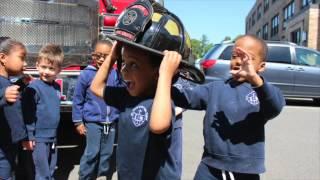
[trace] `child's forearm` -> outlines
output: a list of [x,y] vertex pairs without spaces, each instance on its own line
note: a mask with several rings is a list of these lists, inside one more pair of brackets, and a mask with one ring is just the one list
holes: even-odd
[[108,78],[110,70],[111,70],[112,66],[111,61],[112,63],[111,56],[108,56],[107,58],[101,66],[97,72],[94,78],[90,87],[91,91],[97,96],[102,98],[103,96],[104,86],[105,88],[106,83],[105,83]]
[[255,74],[255,75],[250,77],[249,79],[249,83],[254,87],[261,87],[264,83],[264,82],[260,75],[259,74]]
[[169,129],[171,122],[172,113],[171,100],[171,87],[172,77],[171,77],[164,75],[160,76],[158,80],[158,84],[152,108],[150,122],[150,131],[151,131],[156,134],[160,134],[165,132],[165,131]]
[[255,92],[256,92],[260,102],[260,111],[262,114],[264,118],[261,119],[265,120],[269,120],[279,115],[285,105],[285,100],[280,90],[272,85],[266,82],[265,82],[263,86],[256,88],[254,88]]

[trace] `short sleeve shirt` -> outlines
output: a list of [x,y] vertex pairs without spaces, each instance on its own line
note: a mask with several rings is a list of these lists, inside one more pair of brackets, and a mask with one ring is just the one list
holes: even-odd
[[152,98],[143,98],[133,97],[129,95],[125,88],[117,87],[106,87],[105,89],[104,98],[107,104],[117,107],[120,111],[118,130],[117,166],[118,174],[120,179],[140,180],[141,179],[180,179],[180,174],[176,156],[174,152],[178,150],[172,150],[173,147],[178,147],[175,140],[175,133],[174,133],[176,120],[174,114],[174,106],[172,109],[173,113],[172,120],[172,124],[168,131],[160,135],[154,134],[149,130],[149,123],[153,100]]

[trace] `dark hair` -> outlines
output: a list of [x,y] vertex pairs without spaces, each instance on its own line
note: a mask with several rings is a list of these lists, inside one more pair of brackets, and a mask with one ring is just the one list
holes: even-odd
[[152,67],[160,67],[161,62],[163,57],[159,56],[160,55],[149,54],[149,61]]
[[[160,68],[161,62],[162,62],[163,56],[161,56],[154,54],[149,54],[149,61],[150,65],[154,68]],[[172,84],[176,83],[178,81],[179,77],[179,73],[175,75],[174,75],[172,79]]]
[[95,50],[96,46],[99,44],[103,44],[111,46],[113,45],[113,41],[111,39],[107,38],[105,39],[99,40],[94,43],[92,47],[93,50]]
[[14,40],[9,37],[0,37],[0,53],[9,54],[12,49],[16,46],[20,46],[21,48],[25,49],[25,47],[21,42]]
[[252,39],[258,43],[259,43],[262,49],[262,50],[263,51],[259,52],[260,56],[264,62],[265,60],[266,62],[268,52],[268,48],[267,45],[264,40],[255,35],[251,34],[245,34],[247,35],[242,35],[237,38],[236,41],[240,39],[248,37]]

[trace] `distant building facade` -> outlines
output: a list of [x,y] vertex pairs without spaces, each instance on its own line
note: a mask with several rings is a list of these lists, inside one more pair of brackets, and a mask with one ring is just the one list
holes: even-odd
[[254,34],[266,40],[277,41],[289,41],[301,45],[315,49],[320,50],[320,12],[319,8],[320,4],[320,0],[256,0],[256,2],[250,11],[246,18],[246,34]]

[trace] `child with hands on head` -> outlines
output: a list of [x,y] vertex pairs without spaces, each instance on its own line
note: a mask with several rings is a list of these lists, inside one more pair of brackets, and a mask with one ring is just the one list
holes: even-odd
[[[91,85],[92,91],[98,96],[104,98],[107,104],[116,107],[120,110],[120,117],[118,127],[119,132],[118,136],[117,167],[119,178],[124,179],[154,179],[162,177],[167,178],[179,179],[179,173],[174,171],[177,170],[174,154],[167,153],[169,149],[174,147],[176,142],[168,137],[174,134],[174,130],[171,123],[175,123],[174,107],[171,105],[163,107],[162,104],[152,103],[154,100],[159,98],[163,92],[156,91],[157,87],[157,83],[166,85],[170,89],[172,82],[172,77],[178,67],[181,57],[177,52],[169,51],[164,52],[165,55],[162,61],[159,70],[159,61],[153,64],[154,59],[150,59],[150,55],[138,48],[126,45],[123,45],[122,52],[122,56],[123,62],[121,72],[123,79],[126,83],[128,87],[117,88],[105,86],[105,81],[108,77],[109,72],[116,60],[115,52],[122,47],[120,44],[116,43],[111,54],[105,61],[97,73]],[[165,117],[162,113],[151,113],[152,106],[167,113]],[[171,101],[169,92],[169,97],[165,101]]]
[[[99,69],[91,85],[92,92],[105,100],[108,105],[116,107],[120,111],[118,127],[117,168],[118,178],[124,180],[159,179],[167,180],[165,179],[179,180],[181,177],[181,152],[182,150],[181,119],[175,117],[175,106],[171,99],[174,93],[169,92],[177,78],[177,73],[179,65],[182,60],[189,56],[190,44],[190,40],[185,31],[182,24],[177,17],[156,3],[152,3],[149,1],[137,1],[131,5],[120,15],[115,28],[115,35],[108,35],[108,37],[117,41],[114,45],[110,54]],[[108,79],[109,72],[115,62],[127,87],[112,87],[105,84],[106,79]],[[190,72],[197,77],[202,73],[195,68],[186,65],[184,71]],[[152,108],[157,109],[157,112],[150,112]],[[160,98],[164,102],[157,103]],[[164,89],[159,89],[158,86],[165,87]],[[133,13],[136,17],[132,18]]]
[[[116,25],[114,35],[107,35],[108,37],[117,41],[114,45],[110,54],[99,69],[91,85],[92,92],[98,96],[103,98],[108,105],[116,107],[120,111],[118,127],[117,168],[118,178],[123,180],[160,179],[166,179],[179,180],[181,177],[182,157],[181,159],[182,147],[181,116],[175,116],[175,106],[171,99],[174,95],[175,91],[170,92],[172,86],[181,74],[180,71],[190,74],[191,79],[197,81],[202,81],[204,78],[202,73],[197,69],[187,63],[185,59],[189,57],[191,45],[190,39],[179,18],[155,2],[140,0],[132,4],[120,15]],[[106,79],[108,79],[109,72],[115,62],[127,87],[112,87],[105,84]],[[151,109],[157,109],[157,112],[151,111]],[[158,87],[166,87],[163,89]],[[160,103],[159,99],[163,99]]]

